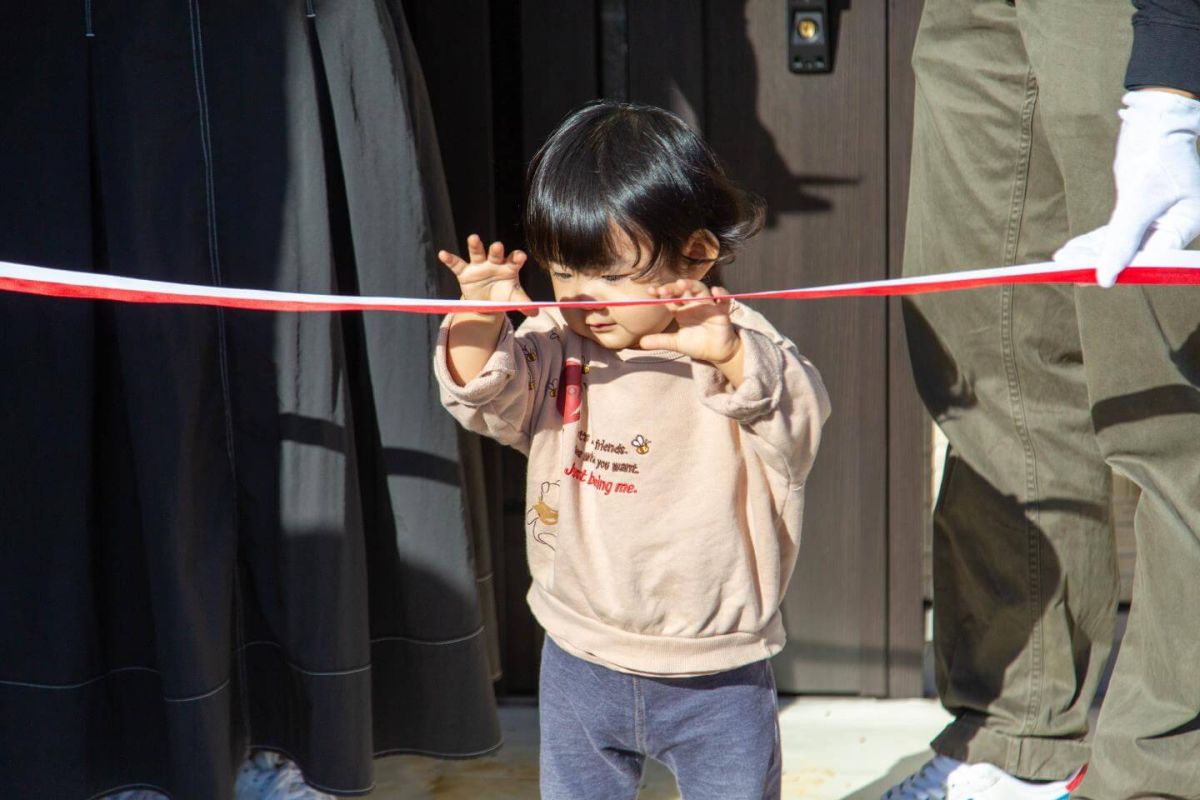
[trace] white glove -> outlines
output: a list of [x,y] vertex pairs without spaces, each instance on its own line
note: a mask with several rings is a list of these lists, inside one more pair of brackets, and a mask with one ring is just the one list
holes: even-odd
[[1109,288],[1139,250],[1156,251],[1185,249],[1200,233],[1200,155],[1197,150],[1197,138],[1200,133],[1200,101],[1163,91],[1146,90],[1126,93],[1123,98],[1126,107],[1120,111],[1122,121],[1113,168],[1116,181],[1117,202],[1108,224],[1071,240],[1054,254],[1055,261],[1076,266],[1095,266],[1097,283]]

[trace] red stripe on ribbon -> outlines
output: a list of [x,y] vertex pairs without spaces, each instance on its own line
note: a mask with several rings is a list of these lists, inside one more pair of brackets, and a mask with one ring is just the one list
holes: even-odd
[[[389,297],[357,297],[209,287],[49,269],[0,262],[0,291],[43,296],[147,304],[189,305],[278,312],[382,311],[435,314],[462,312],[493,312],[552,307],[582,308],[644,305],[676,302],[671,299],[648,298],[644,300],[606,301],[538,302],[526,305],[507,303],[481,303],[456,300],[429,300]],[[907,278],[782,290],[730,294],[735,299],[815,299],[845,297],[882,297],[952,291],[1011,284],[1095,284],[1095,270],[1088,268],[1065,268],[1051,264],[939,274],[917,279]],[[1119,285],[1200,285],[1200,253],[1179,251],[1170,260],[1189,262],[1183,266],[1130,265],[1118,276]]]

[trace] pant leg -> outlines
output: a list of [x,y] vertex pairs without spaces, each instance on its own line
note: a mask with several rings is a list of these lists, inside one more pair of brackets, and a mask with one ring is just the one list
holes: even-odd
[[[1120,121],[1116,114],[1124,88],[1124,74],[1132,42],[1132,7],[1129,0],[1019,0],[1016,6],[1021,33],[1038,86],[1038,109],[1044,122],[1047,144],[1061,181],[1061,195],[1049,199],[1065,209],[1070,236],[1079,235],[1107,223],[1115,196],[1111,168]],[[1052,241],[1032,230],[1039,247],[1048,256],[1066,240]],[[1035,210],[1027,216],[1030,225],[1038,225],[1044,215]]]
[[[1006,287],[913,298],[904,308],[917,389],[951,443],[934,524],[934,621],[939,696],[956,719],[932,744],[938,752],[965,760],[990,762],[1024,778],[1060,778],[1086,760],[1087,711],[1110,648],[1118,582],[1109,514],[1110,477],[1091,432],[1073,292],[1063,287]],[[1111,191],[1085,193],[1067,185],[1049,138],[1051,118],[1024,38],[1041,5],[1034,2],[927,0],[913,60],[917,79],[912,170],[904,272],[913,275],[1045,259],[1070,236],[1104,220],[1111,203]],[[1078,144],[1096,164],[1111,158],[1115,126]],[[1073,2],[1074,33],[1085,40],[1095,12]]]
[[[1200,606],[1200,468],[1200,291],[1189,288],[1127,287],[1113,292],[1087,287],[1076,289],[1076,303],[1094,425],[1102,453],[1113,469],[1135,481],[1142,492],[1134,519],[1138,554],[1130,619],[1094,738],[1092,765],[1076,796],[1102,798],[1145,796],[1200,797],[1200,675],[1193,666],[1200,662],[1200,641],[1195,632],[1194,613]],[[1054,73],[1061,79],[1055,97],[1055,143],[1070,186],[1072,174],[1085,192],[1112,186],[1107,162],[1092,163],[1071,143],[1097,128],[1116,128],[1121,59],[1112,59],[1108,67]],[[1119,45],[1105,47],[1097,37],[1073,36],[1037,44],[1047,64],[1061,60],[1064,49],[1092,48],[1095,53],[1122,52]],[[1079,96],[1104,96],[1103,120],[1095,119],[1095,109],[1079,109]],[[1128,18],[1128,7],[1116,10],[1121,19]],[[1084,228],[1103,223],[1104,219],[1089,221]]]
[[770,662],[765,660],[720,673],[688,678],[662,679],[636,678],[638,700],[644,703],[648,754],[667,765],[676,777],[683,800],[778,800],[781,794],[782,765],[776,690]]
[[1087,776],[1075,796],[1107,800],[1138,797],[1200,798],[1200,637],[1197,633],[1197,613],[1200,609],[1200,290],[1189,287],[1122,287],[1110,290],[1082,286],[1077,290],[1080,321],[1094,421],[1102,451],[1114,469],[1131,478],[1142,489],[1135,515],[1137,554],[1130,618],[1094,738],[1094,756]]
[[636,718],[633,685],[634,677],[586,661],[566,653],[547,635],[543,647],[539,684],[540,754],[540,787],[542,800],[622,800],[636,797],[644,766],[643,746],[640,721]]

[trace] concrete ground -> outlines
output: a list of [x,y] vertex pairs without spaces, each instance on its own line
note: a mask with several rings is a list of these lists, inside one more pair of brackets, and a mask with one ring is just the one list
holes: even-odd
[[[882,793],[921,766],[932,754],[927,743],[951,719],[935,699],[881,700],[810,696],[779,699],[784,768],[783,797],[789,800],[878,800]],[[496,755],[478,760],[453,762],[413,756],[390,757],[376,762],[376,788],[370,800],[535,800],[538,796],[537,773],[538,729],[535,705],[508,703],[499,708],[505,744]],[[659,763],[649,762],[640,800],[679,800],[672,774]],[[1113,654],[1103,677],[1089,717],[1093,729],[1129,614],[1124,607],[1118,612]],[[932,654],[926,643],[924,694],[934,698]]]
[[[950,719],[935,700],[879,700],[804,697],[779,699],[784,762],[783,797],[817,800],[877,800],[885,790],[932,757],[926,743]],[[476,760],[452,762],[413,756],[394,757],[376,761],[376,789],[369,797],[376,800],[532,800],[538,797],[537,774],[538,731],[536,706],[506,704],[500,710],[505,744],[496,755]],[[680,797],[671,773],[659,763],[650,761],[639,800],[675,800]]]

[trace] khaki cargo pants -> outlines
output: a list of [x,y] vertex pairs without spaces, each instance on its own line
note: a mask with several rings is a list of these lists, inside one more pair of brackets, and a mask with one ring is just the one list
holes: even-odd
[[[1090,759],[1089,774],[1075,797],[1200,796],[1200,294],[1194,288],[1015,287],[916,297],[904,307],[909,344],[919,393],[951,442],[933,529],[936,675],[940,698],[957,719],[932,743],[936,752],[973,762],[987,761],[1023,778],[1060,779]],[[1134,8],[1124,0],[926,0],[913,62],[917,80],[912,174],[904,268],[907,275],[1047,260],[1069,238],[1105,223],[1114,200],[1111,168]],[[1115,671],[1090,748],[1087,715],[1111,646],[1119,581],[1110,518],[1110,468],[1129,477],[1143,489],[1135,520],[1138,554],[1131,617]]]

